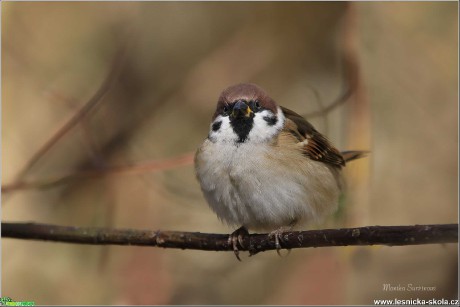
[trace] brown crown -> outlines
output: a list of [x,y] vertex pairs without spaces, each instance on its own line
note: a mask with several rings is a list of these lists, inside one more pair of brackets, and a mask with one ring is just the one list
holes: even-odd
[[277,105],[274,100],[270,98],[264,90],[254,84],[244,83],[239,84],[235,85],[229,87],[222,92],[218,100],[216,111],[213,117],[214,120],[222,111],[225,105],[232,104],[238,100],[253,101],[259,101],[260,106],[271,111],[276,114]]

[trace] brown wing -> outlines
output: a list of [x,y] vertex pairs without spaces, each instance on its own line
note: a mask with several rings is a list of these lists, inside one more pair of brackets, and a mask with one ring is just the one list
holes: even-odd
[[301,116],[293,111],[283,107],[281,108],[286,118],[293,122],[293,124],[286,123],[285,129],[299,140],[299,142],[305,142],[304,151],[305,155],[314,160],[315,160],[330,164],[337,167],[345,166],[345,161],[343,157],[337,149],[320,133],[306,120]]

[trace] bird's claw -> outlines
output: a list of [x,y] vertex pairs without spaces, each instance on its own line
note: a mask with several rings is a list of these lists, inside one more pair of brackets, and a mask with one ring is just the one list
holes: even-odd
[[[280,242],[284,242],[283,235],[286,230],[284,227],[282,227],[269,233],[269,235],[268,235],[270,239],[274,238],[275,242],[275,246],[277,254],[282,257],[282,255],[280,251],[282,248]],[[292,250],[288,249],[288,251],[287,255],[289,255],[290,251]]]
[[235,255],[238,260],[241,261],[241,257],[240,259],[239,254],[238,244],[244,249],[246,248],[244,244],[244,238],[245,236],[249,236],[248,230],[243,226],[242,226],[229,235],[228,244],[232,246]]

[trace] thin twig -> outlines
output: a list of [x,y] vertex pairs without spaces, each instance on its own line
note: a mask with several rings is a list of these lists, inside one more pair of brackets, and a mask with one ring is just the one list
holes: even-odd
[[328,114],[323,103],[323,101],[319,92],[315,87],[308,85],[306,86],[309,88],[310,88],[314,95],[319,108],[319,111],[317,112],[321,112],[322,116],[321,115],[323,122],[324,127],[323,131],[325,135],[328,135],[329,133],[329,125],[327,116]]
[[[14,182],[11,186],[23,187],[28,185],[21,182],[23,178],[27,173],[49,150],[84,118],[98,107],[101,103],[102,99],[111,88],[118,77],[121,71],[125,61],[127,49],[127,44],[123,43],[116,53],[106,77],[92,97],[61,127],[37,150],[27,162],[22,169],[16,176]],[[10,189],[11,191],[15,189]],[[3,201],[4,204],[5,199]]]
[[[104,245],[122,245],[153,246],[169,248],[203,250],[212,251],[232,251],[233,247],[228,243],[228,234],[210,234],[194,232],[163,231],[124,229],[116,229],[61,226],[31,223],[2,223],[2,237],[7,238],[38,240],[83,244]],[[392,226],[373,226],[354,228],[284,232],[281,242],[283,248],[291,249],[296,248],[342,246],[357,245],[376,245],[399,246],[444,243],[458,243],[458,224],[438,224],[436,225]],[[275,242],[268,234],[253,234],[243,238],[243,246],[240,246],[240,250],[248,250],[252,254],[264,251],[276,249]]]
[[111,68],[105,79],[99,88],[91,98],[86,102],[82,108],[78,111],[53,135],[47,141],[32,157],[26,164],[23,171],[19,172],[21,176],[23,174],[38,162],[38,160],[64,136],[68,132],[74,127],[87,115],[96,107],[103,97],[108,91],[118,76],[121,67],[122,59],[124,55],[124,49],[118,51]]
[[343,40],[340,44],[344,46],[341,52],[342,56],[343,72],[343,78],[345,83],[343,92],[332,103],[325,107],[319,110],[308,113],[303,115],[305,118],[309,119],[320,116],[324,116],[328,114],[333,110],[348,101],[356,91],[358,86],[359,74],[359,67],[358,60],[356,52],[348,47],[350,38],[350,23],[347,18],[345,22],[344,28],[345,32],[343,36]]
[[348,87],[335,101],[326,107],[317,111],[315,111],[302,115],[306,118],[309,119],[320,116],[323,116],[327,114],[337,107],[341,105],[347,101],[351,96],[354,90],[350,87]]
[[35,180],[15,182],[11,184],[2,185],[1,192],[6,193],[18,190],[33,189],[44,189],[54,187],[68,182],[77,179],[98,177],[117,174],[135,174],[160,171],[193,164],[194,153],[188,153],[176,157],[137,163],[128,165],[108,167],[77,172],[65,175],[54,177]]

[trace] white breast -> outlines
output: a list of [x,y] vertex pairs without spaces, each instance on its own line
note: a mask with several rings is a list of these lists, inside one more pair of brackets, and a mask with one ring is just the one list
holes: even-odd
[[197,152],[195,162],[197,177],[201,185],[204,195],[210,206],[221,220],[232,226],[244,226],[250,229],[274,230],[282,226],[287,226],[294,221],[304,221],[308,222],[317,221],[337,208],[339,190],[336,179],[330,168],[324,164],[310,160],[302,156],[300,152],[289,150],[287,154],[283,149],[266,144],[250,144],[243,143],[237,146],[233,143],[216,143],[206,140]]

